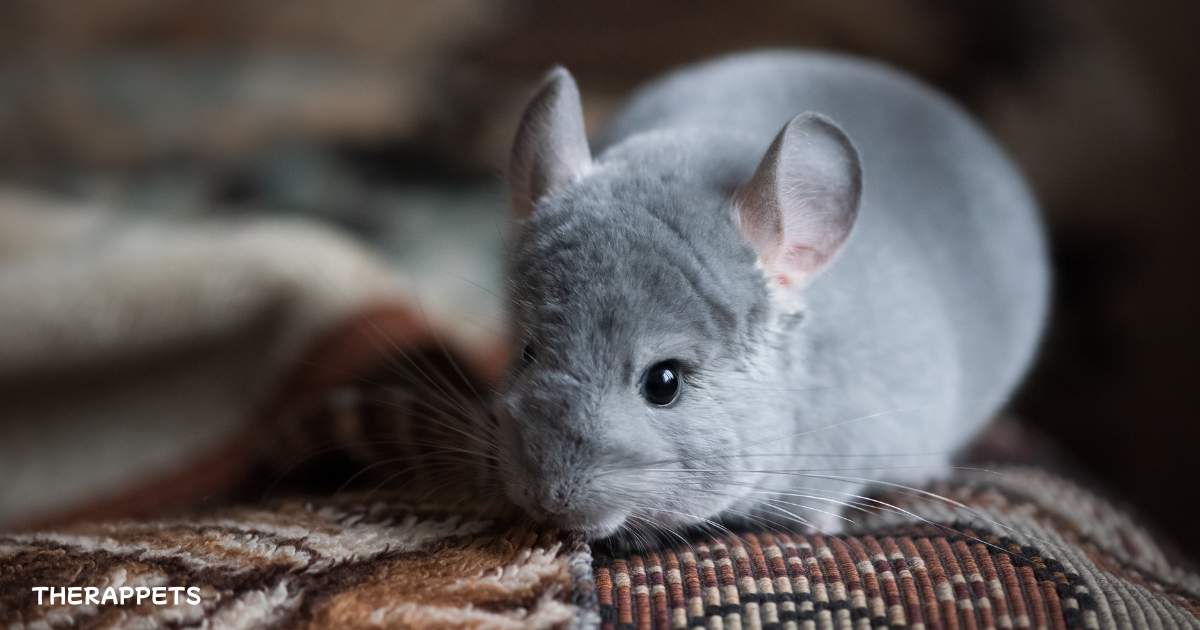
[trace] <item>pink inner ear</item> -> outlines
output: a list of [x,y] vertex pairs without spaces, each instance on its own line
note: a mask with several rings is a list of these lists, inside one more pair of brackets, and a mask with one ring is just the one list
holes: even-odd
[[764,260],[768,273],[772,275],[781,286],[788,287],[805,284],[806,280],[826,263],[830,256],[814,247],[797,243],[783,244],[778,253],[769,260]]
[[797,243],[785,244],[786,249],[779,255],[774,267],[793,273],[799,272],[805,274],[811,273],[822,267],[829,257],[814,247]]

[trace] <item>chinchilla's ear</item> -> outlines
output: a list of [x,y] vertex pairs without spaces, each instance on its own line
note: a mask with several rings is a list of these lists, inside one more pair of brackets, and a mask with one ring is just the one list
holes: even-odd
[[857,214],[861,190],[861,168],[858,154],[850,140],[836,124],[822,115],[810,112],[795,117],[783,128],[766,153],[751,180],[738,191],[734,198],[734,217],[742,235],[755,249],[767,274],[785,286],[803,286],[828,264],[849,235]]
[[508,181],[515,219],[523,220],[532,212],[538,200],[550,192],[568,185],[579,179],[592,163],[584,126],[579,92],[574,79],[565,68],[556,67],[547,74],[524,113],[513,146],[509,168]]

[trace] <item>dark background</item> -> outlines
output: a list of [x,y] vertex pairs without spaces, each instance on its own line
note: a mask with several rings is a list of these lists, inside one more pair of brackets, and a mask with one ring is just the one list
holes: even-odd
[[1022,165],[1044,204],[1057,269],[1055,313],[1042,358],[1014,409],[1023,421],[1052,438],[1086,472],[1134,504],[1194,556],[1200,556],[1200,539],[1188,535],[1200,519],[1200,390],[1198,377],[1200,294],[1200,5],[1192,0],[1045,0],[866,0],[761,2],[592,0],[242,1],[228,0],[0,0],[0,182],[147,208],[147,212],[199,212],[246,205],[325,216],[366,234],[372,227],[354,192],[381,182],[411,181],[450,186],[481,181],[498,182],[516,120],[532,85],[553,62],[568,65],[580,82],[589,127],[599,125],[629,88],[664,69],[727,51],[766,46],[817,46],[882,58],[943,88],[975,112]]

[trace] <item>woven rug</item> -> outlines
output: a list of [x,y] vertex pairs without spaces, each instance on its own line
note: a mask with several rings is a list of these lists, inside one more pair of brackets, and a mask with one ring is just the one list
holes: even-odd
[[[576,576],[590,574],[588,547],[567,536],[526,523],[511,525],[473,519],[432,507],[383,501],[359,502],[352,499],[322,504],[287,503],[271,509],[236,509],[204,517],[159,521],[88,525],[53,532],[0,536],[0,627],[7,628],[433,628],[542,628],[570,626],[578,616],[575,589],[591,583]],[[38,604],[33,586],[94,587],[97,600],[111,587],[118,598],[122,587],[132,591],[124,603]],[[192,602],[167,590],[157,605],[149,595],[137,601],[136,590],[157,587],[200,587]]]
[[[641,555],[600,559],[596,570],[602,627],[673,628],[921,628],[958,630],[1102,628],[1115,626],[1120,615],[1125,627],[1170,627],[1172,620],[1154,614],[1134,625],[1128,615],[1129,605],[1138,606],[1138,595],[1127,598],[1117,590],[1108,590],[1116,599],[1097,599],[1083,577],[1049,554],[1011,538],[980,533],[969,527],[953,528],[927,526],[903,528],[867,536],[837,538],[772,532],[745,533]],[[1196,626],[1196,600],[1177,593],[1176,604],[1193,617],[1179,616],[1182,628]],[[1093,584],[1102,584],[1093,572]]]
[[[892,507],[854,518],[863,529],[834,537],[759,527],[635,552],[594,549],[574,537],[517,520],[484,518],[468,509],[365,495],[229,510],[188,518],[81,525],[53,531],[0,535],[0,627],[9,628],[695,628],[796,628],[802,630],[956,630],[1027,629],[1179,630],[1200,627],[1200,577],[1169,555],[1144,528],[1108,501],[1071,482],[1036,469],[1013,467],[990,472],[966,471],[930,489],[946,499],[910,493],[879,496]],[[108,589],[199,587],[198,604],[128,600],[124,603],[38,603],[34,586],[91,588],[98,598]]]

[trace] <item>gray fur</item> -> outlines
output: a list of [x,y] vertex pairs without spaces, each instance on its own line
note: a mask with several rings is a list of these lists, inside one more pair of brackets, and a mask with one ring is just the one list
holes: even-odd
[[579,92],[572,77],[565,69],[556,66],[545,78],[524,113],[510,159],[509,186],[515,218],[524,219],[531,213],[538,199],[553,191],[566,187],[578,180],[590,168],[591,160],[582,115]]
[[[1034,354],[1044,320],[1048,287],[1045,248],[1034,201],[1017,171],[975,122],[948,99],[883,65],[835,55],[792,52],[764,52],[730,56],[682,70],[643,87],[602,134],[594,160],[572,184],[548,188],[524,222],[511,262],[515,355],[496,410],[501,430],[499,464],[509,497],[537,518],[599,537],[627,528],[676,527],[724,513],[793,514],[830,529],[845,493],[859,492],[866,479],[918,483],[948,465],[949,457],[991,417],[1015,388]],[[764,250],[736,227],[737,203],[780,130],[798,114],[810,110],[836,122],[857,148],[863,174],[857,219],[837,258],[801,290],[774,282],[760,255]],[[639,378],[648,365],[671,357],[690,367],[680,399],[668,409],[649,405],[638,393]],[[764,506],[762,490],[812,509]],[[541,141],[519,136],[517,143],[554,142],[552,124]],[[537,359],[524,365],[522,344],[531,343]]]

